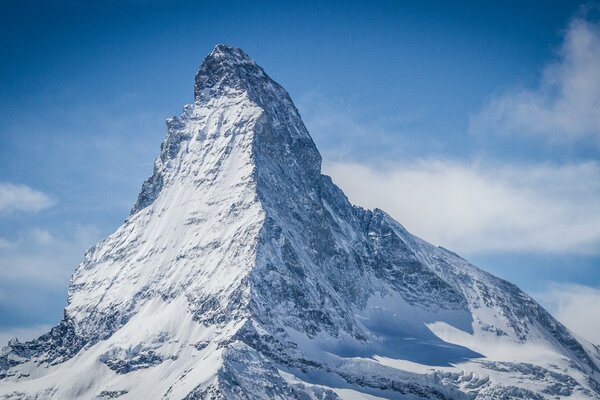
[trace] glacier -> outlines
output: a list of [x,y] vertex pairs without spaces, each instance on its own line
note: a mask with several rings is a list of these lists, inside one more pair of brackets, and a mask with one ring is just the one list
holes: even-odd
[[352,205],[342,191],[321,171],[321,157],[288,93],[239,48],[219,45],[204,60],[195,78],[194,103],[185,106],[182,115],[167,120],[167,133],[150,178],[146,180],[128,218],[113,234],[88,250],[71,278],[63,321],[41,337],[25,343],[13,338],[0,354],[0,399],[579,399],[600,399],[600,347],[577,337],[516,286],[483,271],[451,251],[433,245],[413,235],[381,209],[368,210]]

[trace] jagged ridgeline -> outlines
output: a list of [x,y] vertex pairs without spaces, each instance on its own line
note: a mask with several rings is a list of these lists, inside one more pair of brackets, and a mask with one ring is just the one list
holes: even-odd
[[240,49],[219,45],[206,57],[196,76],[194,103],[184,107],[183,115],[166,120],[168,131],[150,178],[145,182],[129,217],[116,232],[90,249],[72,277],[63,320],[48,333],[30,342],[11,341],[0,356],[0,398],[5,399],[388,399],[600,399],[599,348],[574,336],[531,298],[514,285],[482,271],[455,254],[414,237],[385,212],[354,207],[330,178],[321,174],[321,157],[288,93]]

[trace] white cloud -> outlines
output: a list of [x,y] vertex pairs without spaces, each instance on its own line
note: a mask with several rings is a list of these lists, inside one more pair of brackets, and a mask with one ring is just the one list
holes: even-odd
[[54,242],[54,238],[52,234],[48,231],[44,229],[34,228],[31,232],[30,236],[37,245],[45,245],[50,244]]
[[542,135],[553,141],[563,141],[567,139],[590,137],[600,144],[600,24],[578,18],[571,21],[566,30],[556,61],[546,66],[537,88],[533,89],[515,89],[492,99],[471,121],[471,132],[481,134],[498,132],[509,133]]
[[[100,232],[92,226],[76,226],[62,234],[38,228],[32,228],[9,241],[5,240],[5,246],[0,241],[0,324],[0,348],[12,337],[17,337],[22,341],[31,339],[49,330],[49,325],[59,321],[65,302],[69,278],[84,255],[85,250],[98,240]],[[23,324],[31,324],[31,327],[21,328]]]
[[6,239],[0,237],[0,250],[7,249],[13,247],[14,243]]
[[423,160],[404,164],[390,164],[378,167],[349,162],[325,162],[324,169],[355,203],[370,208],[378,207],[388,212],[415,234],[436,244],[464,253],[478,253],[504,251],[522,251],[552,253],[597,253],[600,249],[600,164],[596,162],[562,165],[528,165],[516,166],[502,165],[486,166],[476,162],[460,162],[444,160]]
[[51,327],[50,325],[34,325],[36,326],[27,327],[9,328],[0,330],[0,348],[1,348],[7,345],[9,340],[15,337],[19,339],[19,341],[23,342],[34,339],[49,331]]
[[[2,247],[0,242],[0,297],[0,304],[4,301],[1,294],[8,287],[25,283],[39,282],[49,287],[61,287],[65,286],[78,263],[83,259],[85,251],[99,239],[100,233],[94,226],[77,226],[66,235],[55,235],[45,229],[33,228],[25,234],[11,242],[6,241],[6,246]],[[29,296],[35,296],[34,292]]]
[[568,328],[578,335],[596,344],[600,344],[600,289],[582,285],[574,284],[553,284],[546,291],[533,296],[543,305],[561,322]]
[[0,213],[8,213],[14,211],[19,211],[36,212],[49,207],[54,203],[46,194],[33,189],[25,185],[18,185],[0,182]]

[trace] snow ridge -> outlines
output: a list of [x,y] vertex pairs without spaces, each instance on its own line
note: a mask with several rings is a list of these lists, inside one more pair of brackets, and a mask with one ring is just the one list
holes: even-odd
[[321,158],[288,93],[240,49],[219,45],[205,59],[196,75],[194,103],[184,107],[183,115],[167,119],[167,133],[151,177],[145,181],[130,216],[117,231],[88,251],[73,275],[63,321],[50,332],[31,342],[12,341],[0,354],[0,398],[9,399],[153,399],[293,399],[379,398],[420,399],[600,398],[600,348],[575,337],[538,304],[514,285],[484,272],[449,251],[414,237],[382,210],[366,210],[352,205],[330,178],[321,174]]

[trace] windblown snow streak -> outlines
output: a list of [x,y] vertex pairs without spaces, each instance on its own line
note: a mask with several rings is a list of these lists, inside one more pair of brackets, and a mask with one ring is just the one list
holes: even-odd
[[416,238],[383,211],[354,207],[329,177],[321,175],[321,158],[288,94],[241,50],[219,44],[205,60],[195,79],[195,103],[184,107],[183,115],[167,120],[168,133],[151,176],[144,184],[130,216],[116,232],[88,251],[72,278],[63,322],[39,339],[24,343],[13,340],[0,356],[0,399],[310,399],[363,398],[426,399],[600,398],[600,348],[577,338],[517,287],[482,271],[455,254]]

